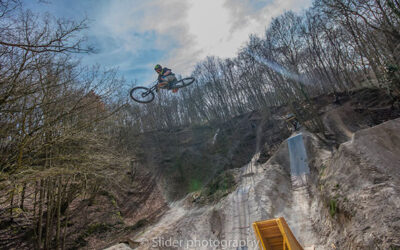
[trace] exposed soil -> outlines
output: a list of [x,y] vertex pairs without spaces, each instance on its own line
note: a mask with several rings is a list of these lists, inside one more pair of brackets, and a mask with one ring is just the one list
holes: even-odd
[[[222,196],[217,200],[211,199],[205,205],[197,191],[178,203],[174,203],[167,215],[158,223],[148,228],[132,239],[140,243],[140,249],[152,249],[148,242],[152,239],[173,239],[188,245],[194,239],[233,240],[246,242],[247,249],[256,249],[249,243],[255,240],[250,224],[254,221],[284,216],[301,244],[309,249],[385,249],[398,247],[399,229],[399,196],[398,183],[400,179],[398,151],[400,138],[393,136],[394,131],[400,131],[400,120],[374,127],[375,125],[400,116],[399,109],[389,103],[385,94],[375,89],[367,89],[340,96],[340,103],[332,103],[333,96],[327,96],[317,99],[327,138],[322,140],[302,129],[308,156],[311,173],[307,186],[297,188],[291,183],[287,144],[273,138],[281,138],[285,135],[275,131],[273,126],[268,129],[256,129],[253,146],[263,141],[260,152],[254,151],[252,160],[237,172],[237,184],[232,192]],[[249,122],[254,122],[250,117],[258,117],[255,111],[251,116],[241,116]],[[265,121],[259,116],[257,125],[267,126]],[[280,108],[280,115],[275,115],[277,122],[285,110]],[[388,162],[394,166],[382,172]],[[160,245],[157,249],[171,249],[165,245]],[[380,164],[381,170],[376,169],[375,164]],[[274,134],[267,139],[259,138]],[[195,249],[209,249],[206,247],[198,247]],[[234,246],[224,249],[236,249]],[[379,223],[374,219],[379,217]]]

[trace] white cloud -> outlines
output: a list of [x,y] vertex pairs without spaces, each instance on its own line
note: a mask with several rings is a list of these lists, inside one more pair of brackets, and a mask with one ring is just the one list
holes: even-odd
[[[154,77],[153,65],[157,63],[170,67],[177,73],[184,75],[189,74],[197,62],[210,55],[221,57],[234,57],[252,33],[262,35],[273,17],[280,15],[286,10],[298,11],[311,5],[311,0],[145,0],[89,0],[83,1],[75,0],[54,1],[54,5],[46,5],[47,10],[54,10],[59,14],[66,14],[67,7],[78,16],[85,12],[92,21],[88,34],[98,46],[100,50],[99,54],[87,56],[85,60],[88,64],[93,63],[99,63],[108,66],[117,66],[130,77],[149,78]],[[156,56],[151,50],[155,47],[163,52]],[[27,5],[45,11],[42,7],[31,4]],[[144,73],[143,67],[148,67],[148,73]]]
[[234,57],[239,49],[248,39],[249,35],[253,33],[262,35],[272,18],[277,16],[287,10],[297,11],[311,4],[311,0],[246,0],[156,0],[146,1],[114,0],[107,3],[97,14],[93,33],[106,34],[117,41],[120,48],[114,49],[119,53],[130,53],[135,54],[149,47],[148,41],[137,34],[155,34],[153,43],[157,48],[165,51],[158,63],[164,64],[180,74],[189,74],[197,62],[209,55],[221,57]]
[[177,66],[176,69],[182,72],[188,73],[196,62],[210,55],[221,57],[234,57],[237,53],[240,47],[247,41],[250,34],[263,34],[271,19],[281,14],[286,10],[291,10],[298,11],[311,4],[311,0],[289,0],[281,1],[275,0],[270,2],[259,0],[251,0],[247,1],[239,0],[186,0],[189,6],[187,18],[184,22],[188,36],[192,38],[190,44],[182,42],[182,47],[178,48],[173,54],[178,55],[175,57],[171,57],[168,62],[172,65]]

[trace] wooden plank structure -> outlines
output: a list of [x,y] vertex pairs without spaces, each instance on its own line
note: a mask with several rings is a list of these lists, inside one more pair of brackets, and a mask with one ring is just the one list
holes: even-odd
[[256,236],[259,241],[260,249],[269,250],[303,250],[302,246],[299,243],[296,239],[285,220],[282,216],[278,218],[269,220],[254,222],[253,226]]

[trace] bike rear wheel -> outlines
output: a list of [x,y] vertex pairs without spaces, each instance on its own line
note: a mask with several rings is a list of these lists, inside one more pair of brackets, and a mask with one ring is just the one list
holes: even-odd
[[134,87],[130,92],[130,97],[135,101],[141,103],[149,103],[153,100],[155,96],[153,90],[152,92],[149,88],[143,87]]
[[187,77],[187,78],[182,79],[173,84],[172,88],[182,88],[187,86],[191,84],[195,81],[195,78],[191,77]]

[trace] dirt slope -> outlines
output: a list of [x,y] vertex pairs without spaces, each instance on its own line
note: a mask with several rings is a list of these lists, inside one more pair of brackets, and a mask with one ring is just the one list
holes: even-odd
[[[186,181],[198,176],[192,170],[200,167],[198,159],[205,156],[207,166],[202,171],[207,174],[202,180],[207,186],[169,204],[168,210],[157,223],[144,228],[138,233],[131,234],[131,245],[141,249],[211,249],[211,243],[217,249],[256,249],[254,234],[251,227],[252,222],[281,216],[285,218],[300,243],[308,249],[386,249],[399,247],[400,192],[399,188],[400,144],[400,120],[384,121],[399,117],[399,109],[387,105],[385,95],[375,89],[367,89],[341,96],[339,104],[332,104],[329,96],[317,100],[318,109],[326,130],[327,138],[323,139],[303,129],[302,133],[307,153],[310,172],[305,186],[300,187],[292,183],[287,142],[288,132],[280,119],[286,109],[277,109],[270,121],[255,112],[238,117],[228,126],[199,128],[199,133],[186,128],[171,133],[176,136],[167,149],[161,147],[168,137],[166,132],[153,136],[159,141],[157,145],[147,145],[150,152],[161,148],[155,159],[150,159],[151,163],[165,169],[164,184],[173,184],[167,193],[180,188],[175,194],[184,195],[188,190]],[[175,160],[180,159],[184,179],[174,179],[177,175]],[[208,171],[214,166],[223,172]]]
[[234,191],[215,204],[199,205],[194,202],[191,196],[172,205],[167,213],[159,222],[136,236],[135,240],[141,243],[139,249],[151,249],[155,246],[159,249],[169,249],[174,239],[179,249],[210,249],[210,244],[229,244],[219,249],[237,249],[238,246],[256,249],[255,239],[250,225],[254,221],[282,216],[286,218],[295,235],[303,246],[318,249],[386,249],[399,246],[400,232],[400,189],[400,162],[400,118],[372,128],[366,129],[355,133],[352,140],[341,144],[339,150],[332,155],[313,134],[304,133],[305,140],[311,171],[311,177],[306,187],[296,188],[291,183],[287,144],[284,142],[272,158],[264,164],[257,164],[258,155],[237,173],[238,185]]
[[[342,144],[326,168],[321,170],[321,176],[320,182],[323,197],[332,204],[331,211],[334,215],[331,232],[316,222],[322,232],[328,233],[331,242],[346,249],[388,249],[392,247],[400,247],[400,125],[400,119],[396,119],[377,126],[356,132],[351,141]],[[326,220],[321,215],[320,221]]]

